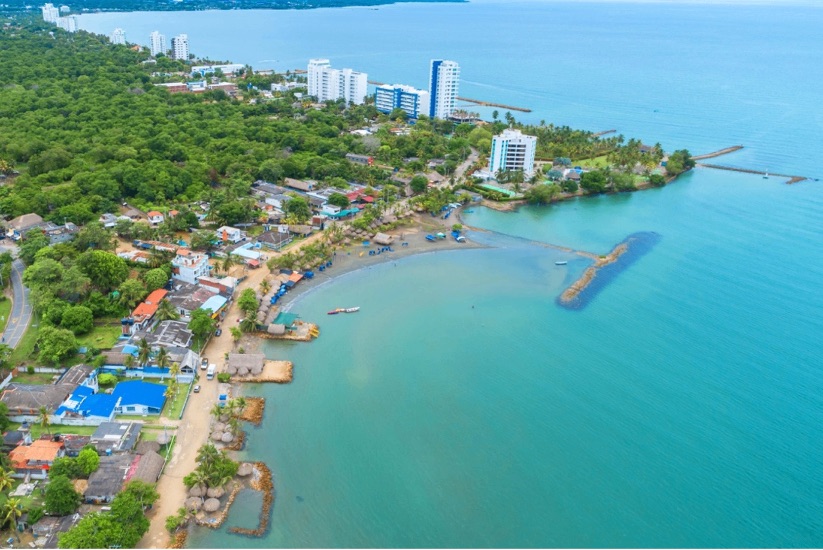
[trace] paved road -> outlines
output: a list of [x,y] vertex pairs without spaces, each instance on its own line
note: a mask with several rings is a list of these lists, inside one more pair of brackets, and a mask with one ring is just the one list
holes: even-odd
[[12,265],[13,306],[9,319],[2,337],[2,342],[13,348],[16,347],[23,336],[31,320],[32,312],[31,304],[28,299],[29,289],[24,287],[22,281],[22,276],[25,266],[21,260],[15,259]]

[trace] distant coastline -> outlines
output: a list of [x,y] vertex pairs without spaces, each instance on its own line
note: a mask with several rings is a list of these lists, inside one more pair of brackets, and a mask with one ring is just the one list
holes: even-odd
[[[359,7],[375,7],[399,3],[464,3],[469,0],[312,0],[291,2],[287,0],[189,0],[172,1],[166,0],[127,0],[122,2],[115,0],[91,0],[83,2],[82,10],[72,13],[80,14],[110,12],[174,11],[238,10],[304,10],[324,8]],[[0,8],[0,13],[21,13],[38,11],[39,7],[20,0],[12,0]]]

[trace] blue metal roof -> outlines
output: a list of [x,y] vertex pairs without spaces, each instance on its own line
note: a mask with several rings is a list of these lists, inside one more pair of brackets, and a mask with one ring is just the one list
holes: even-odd
[[166,389],[165,385],[149,383],[141,381],[126,381],[118,383],[111,395],[116,399],[120,399],[119,406],[140,405],[161,409],[166,401],[164,394]]
[[113,394],[98,393],[87,398],[83,403],[81,408],[84,416],[95,416],[99,417],[110,418],[114,410],[116,403],[116,399]]
[[122,353],[126,354],[130,354],[136,356],[139,352],[139,347],[134,345],[128,344],[123,347]]
[[207,299],[200,308],[204,310],[211,310],[213,314],[217,312],[227,303],[227,299],[222,296],[218,295],[214,295]]

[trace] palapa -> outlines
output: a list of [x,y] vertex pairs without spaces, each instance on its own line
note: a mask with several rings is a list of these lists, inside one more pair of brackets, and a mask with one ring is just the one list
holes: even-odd
[[203,510],[210,513],[215,512],[220,509],[220,501],[216,498],[210,498],[205,501],[203,506]]
[[225,443],[229,443],[233,441],[234,440],[234,436],[229,432],[225,432],[222,436],[222,442]]
[[225,431],[226,427],[224,423],[220,422],[216,422],[213,428],[213,431],[221,432]]
[[218,442],[222,440],[223,432],[218,431],[214,431],[211,436],[212,440],[217,441],[219,441]]
[[204,495],[204,491],[202,486],[200,485],[195,485],[190,489],[189,490],[189,496],[192,497],[198,498],[203,496]]
[[250,475],[253,471],[254,466],[250,463],[242,463],[238,468],[237,475],[243,477]]
[[207,496],[211,498],[218,498],[222,497],[225,493],[225,489],[221,487],[211,487],[213,488],[209,488],[207,492]]
[[186,509],[197,512],[202,507],[203,503],[202,498],[194,497],[190,497],[185,501],[185,505]]

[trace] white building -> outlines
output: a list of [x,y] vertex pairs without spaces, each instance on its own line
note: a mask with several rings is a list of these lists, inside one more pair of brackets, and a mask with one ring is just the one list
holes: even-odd
[[236,74],[245,69],[245,65],[241,64],[221,64],[217,65],[207,65],[193,66],[191,69],[192,73],[200,73],[202,77],[215,72],[218,70],[220,71],[225,75],[229,75]]
[[176,60],[188,60],[189,56],[189,43],[187,34],[180,34],[180,35],[173,37],[171,41],[172,58]]
[[110,42],[113,44],[125,44],[126,40],[125,31],[121,28],[117,28],[110,34]]
[[166,45],[166,39],[165,35],[160,34],[159,31],[153,31],[150,35],[150,52],[152,56],[156,56],[159,54],[165,54],[167,50]]
[[71,10],[69,6],[65,5],[61,5],[59,9],[59,10],[61,14],[65,14],[70,13]]
[[522,170],[526,177],[532,177],[534,170],[534,160],[537,140],[536,136],[524,135],[519,130],[507,129],[500,134],[493,137],[490,156],[490,173],[494,176],[503,171],[513,171]]
[[59,9],[52,4],[47,2],[41,9],[43,20],[48,23],[56,24],[59,16]]
[[367,74],[348,69],[332,69],[328,59],[310,59],[307,71],[309,95],[316,97],[319,102],[332,100],[343,99],[348,103],[363,104],[367,93],[368,79]]
[[204,254],[198,253],[185,248],[177,249],[176,257],[172,260],[172,278],[181,281],[192,284],[197,284],[199,277],[208,276],[210,268],[208,261],[208,257]]
[[447,60],[432,60],[431,65],[429,90],[430,96],[430,100],[429,117],[434,118],[447,119],[455,109],[455,104],[458,93],[460,71],[459,66],[456,62]]
[[403,110],[409,118],[417,119],[422,114],[428,114],[430,106],[430,96],[428,92],[424,90],[419,90],[409,86],[396,84],[391,86],[377,86],[375,93],[375,105],[378,111],[388,114],[394,109],[399,108]]
[[58,17],[56,24],[60,28],[72,33],[77,31],[78,26],[77,21],[77,16],[73,15],[62,17]]
[[246,238],[246,234],[240,229],[228,226],[222,226],[216,230],[215,234],[217,239],[224,243],[236,243],[240,242]]

